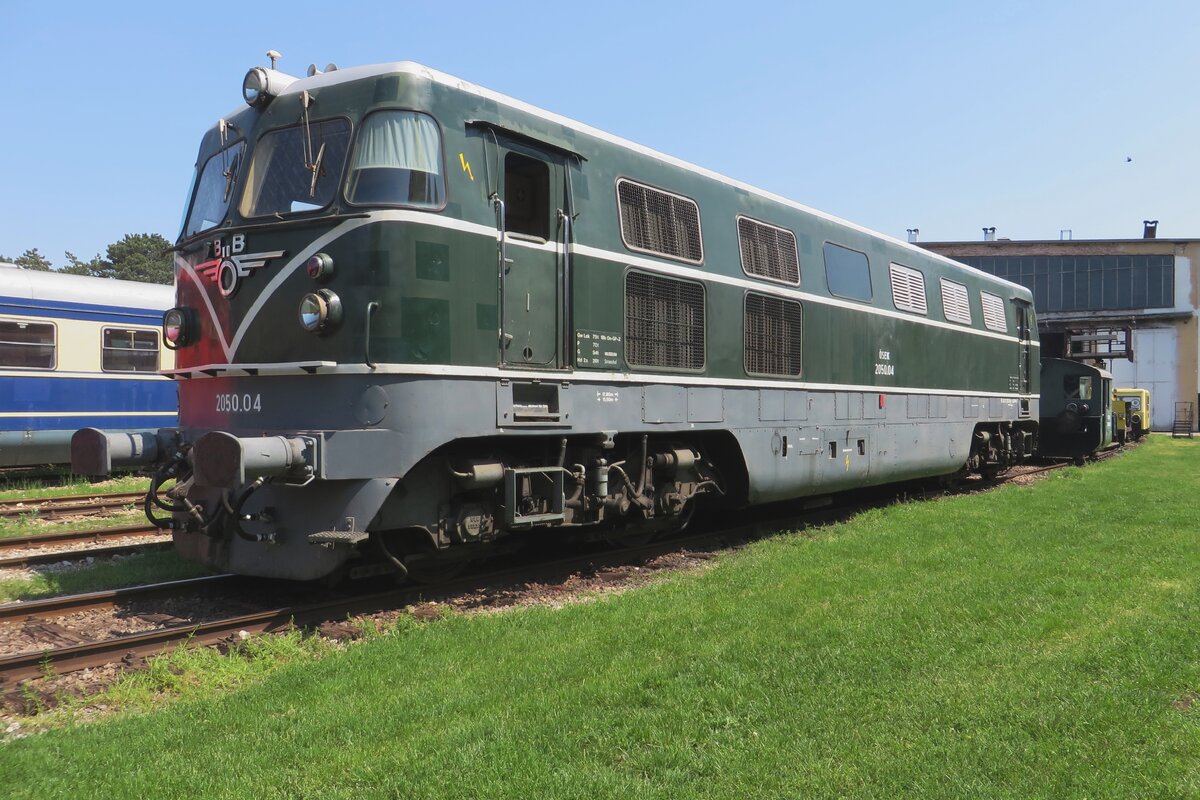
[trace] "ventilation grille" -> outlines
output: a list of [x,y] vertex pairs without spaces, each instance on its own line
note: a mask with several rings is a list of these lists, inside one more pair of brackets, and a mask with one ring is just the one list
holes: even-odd
[[790,231],[746,218],[741,216],[738,220],[738,233],[743,270],[748,274],[798,286],[800,279],[795,235]]
[[744,355],[746,372],[752,374],[782,375],[795,376],[801,373],[802,321],[802,306],[797,302],[751,293],[745,299]]
[[893,302],[896,309],[923,315],[927,314],[927,304],[923,274],[919,271],[896,263],[890,263],[890,274]]
[[992,331],[1007,332],[1007,324],[1004,303],[1000,297],[987,292],[981,292],[981,301],[985,326]]
[[622,179],[617,186],[623,240],[628,248],[663,255],[693,263],[700,263],[703,259],[699,211],[695,201]]
[[966,286],[942,278],[941,283],[941,292],[945,318],[949,321],[969,325],[973,324]]
[[628,272],[626,278],[625,353],[629,365],[682,369],[703,369],[705,361],[705,299],[702,284],[636,272]]

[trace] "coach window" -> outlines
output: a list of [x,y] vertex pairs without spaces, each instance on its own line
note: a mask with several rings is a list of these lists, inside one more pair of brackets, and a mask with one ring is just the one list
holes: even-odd
[[330,204],[334,197],[341,179],[350,137],[350,123],[347,119],[336,118],[307,123],[270,131],[259,139],[251,158],[246,177],[247,189],[240,206],[240,212],[246,217],[279,216],[318,210]]
[[0,367],[34,369],[54,369],[56,361],[56,330],[54,324],[15,320],[0,320]]
[[408,111],[384,111],[371,114],[364,120],[356,142],[346,185],[347,202],[360,205],[393,205],[435,208],[443,204],[445,196],[440,135],[437,123],[429,115]]
[[114,328],[104,328],[102,336],[102,370],[108,372],[157,372],[159,365],[159,346],[157,331],[133,330]]
[[828,287],[831,294],[844,298],[869,302],[873,298],[868,259],[865,253],[827,242],[823,248]]

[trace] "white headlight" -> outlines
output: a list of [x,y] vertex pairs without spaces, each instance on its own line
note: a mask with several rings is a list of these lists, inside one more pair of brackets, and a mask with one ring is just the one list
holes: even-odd
[[248,105],[255,107],[263,106],[273,97],[278,95],[297,79],[278,70],[255,67],[248,71],[244,79],[242,89],[244,98]]
[[304,295],[300,303],[298,311],[301,324],[305,330],[318,333],[324,332],[334,327],[340,322],[342,315],[342,308],[340,300],[336,294],[327,288]]

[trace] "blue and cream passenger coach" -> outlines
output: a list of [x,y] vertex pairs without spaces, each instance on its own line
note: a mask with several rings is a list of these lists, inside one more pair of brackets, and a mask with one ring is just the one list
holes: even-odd
[[301,80],[264,67],[249,71],[243,91],[247,106],[218,122],[201,143],[193,192],[177,247],[177,307],[165,315],[165,335],[176,349],[182,425],[137,443],[91,430],[76,436],[77,465],[97,472],[120,460],[155,463],[160,481],[177,476],[177,489],[151,493],[148,505],[183,553],[233,572],[304,579],[451,563],[535,528],[622,539],[679,528],[701,501],[743,506],[922,476],[1003,469],[1033,451],[1038,424],[1037,343],[1030,294],[1024,288],[415,63],[405,62],[313,73]]
[[160,333],[162,313],[173,304],[173,291],[167,286],[27,270],[0,263],[0,468],[69,462],[71,435],[81,426],[101,426],[112,431],[153,431],[176,422],[177,404],[175,384],[157,371],[174,366],[171,352],[162,352]]

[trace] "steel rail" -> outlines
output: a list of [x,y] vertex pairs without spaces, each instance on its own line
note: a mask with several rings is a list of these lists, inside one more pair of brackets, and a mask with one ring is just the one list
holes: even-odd
[[96,512],[138,503],[144,498],[145,492],[128,492],[111,494],[77,495],[0,501],[0,517],[11,517],[35,513],[39,516],[50,516],[69,513],[83,513]]
[[32,553],[19,556],[0,558],[0,569],[12,569],[37,565],[82,560],[88,558],[106,558],[117,555],[121,555],[150,550],[166,550],[173,546],[173,542],[168,541],[149,541],[110,545],[105,547],[81,548]]
[[160,529],[147,525],[133,525],[107,528],[72,531],[63,531],[0,539],[0,553],[20,549],[44,547],[63,544],[117,540],[134,536],[161,533]]
[[229,574],[208,576],[72,595],[65,595],[41,599],[0,604],[0,623],[27,618],[48,618],[86,610],[112,607],[121,602],[159,597],[174,597],[183,592],[218,587],[233,583],[237,577]]

